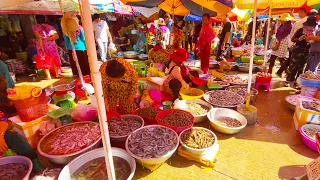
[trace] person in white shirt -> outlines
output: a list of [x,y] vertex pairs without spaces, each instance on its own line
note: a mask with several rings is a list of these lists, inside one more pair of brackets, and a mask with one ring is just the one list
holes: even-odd
[[289,43],[289,58],[284,62],[276,73],[277,76],[282,77],[282,73],[289,67],[291,61],[292,51],[294,48],[295,47],[293,42],[291,40],[293,36],[294,36],[297,31],[298,30],[303,27],[303,23],[306,22],[307,18],[308,18],[306,9],[304,8],[300,8],[298,14],[299,14],[300,20],[296,21],[293,26],[289,35],[290,40]]
[[106,62],[107,57],[108,39],[110,43],[113,43],[111,33],[110,33],[108,25],[106,21],[102,20],[101,19],[99,14],[94,14],[93,17],[93,29],[95,37],[95,40],[98,45],[99,49],[99,53],[102,61],[105,62]]

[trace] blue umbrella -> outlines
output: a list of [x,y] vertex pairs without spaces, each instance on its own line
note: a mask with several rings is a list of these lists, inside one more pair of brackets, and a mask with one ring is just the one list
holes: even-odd
[[195,15],[191,14],[189,15],[184,17],[184,20],[187,21],[194,21],[198,22],[202,21],[202,17],[200,16]]

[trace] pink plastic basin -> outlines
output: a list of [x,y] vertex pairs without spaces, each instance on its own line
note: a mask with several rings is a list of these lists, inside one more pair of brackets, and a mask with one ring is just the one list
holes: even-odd
[[299,130],[300,134],[301,134],[303,143],[309,148],[317,152],[318,152],[318,150],[317,146],[316,141],[307,136],[307,134],[302,130],[306,127],[307,129],[307,127],[312,128],[314,126],[318,126],[320,125],[305,124],[307,125],[303,125]]

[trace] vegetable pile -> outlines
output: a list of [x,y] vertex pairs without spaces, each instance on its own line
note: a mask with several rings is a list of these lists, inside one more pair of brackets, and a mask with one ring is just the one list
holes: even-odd
[[181,135],[181,139],[182,143],[186,145],[191,148],[199,149],[211,147],[214,144],[215,140],[214,136],[209,131],[209,130],[193,128],[183,132]]

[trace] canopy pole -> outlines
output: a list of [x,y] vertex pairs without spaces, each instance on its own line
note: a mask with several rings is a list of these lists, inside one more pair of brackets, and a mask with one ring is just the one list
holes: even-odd
[[257,9],[257,0],[254,0],[254,8],[253,25],[252,33],[251,46],[250,58],[249,73],[248,86],[247,90],[246,101],[246,107],[248,108],[250,105],[250,95],[252,80],[253,61],[254,51],[256,35],[256,31]]
[[263,67],[265,67],[267,60],[267,53],[269,45],[270,41],[269,43],[269,37],[271,32],[269,31],[271,31],[270,26],[271,20],[272,4],[272,0],[269,0],[269,9],[268,20],[267,33],[265,42],[264,53],[264,58]]
[[82,13],[83,25],[85,32],[86,44],[87,46],[89,63],[91,71],[91,75],[95,91],[95,96],[97,100],[99,120],[100,126],[103,145],[105,153],[106,168],[109,180],[115,180],[115,174],[112,154],[111,151],[111,147],[109,139],[109,134],[107,121],[105,104],[103,96],[102,85],[101,80],[102,80],[100,71],[99,70],[95,43],[94,38],[90,8],[89,0],[82,0]]

